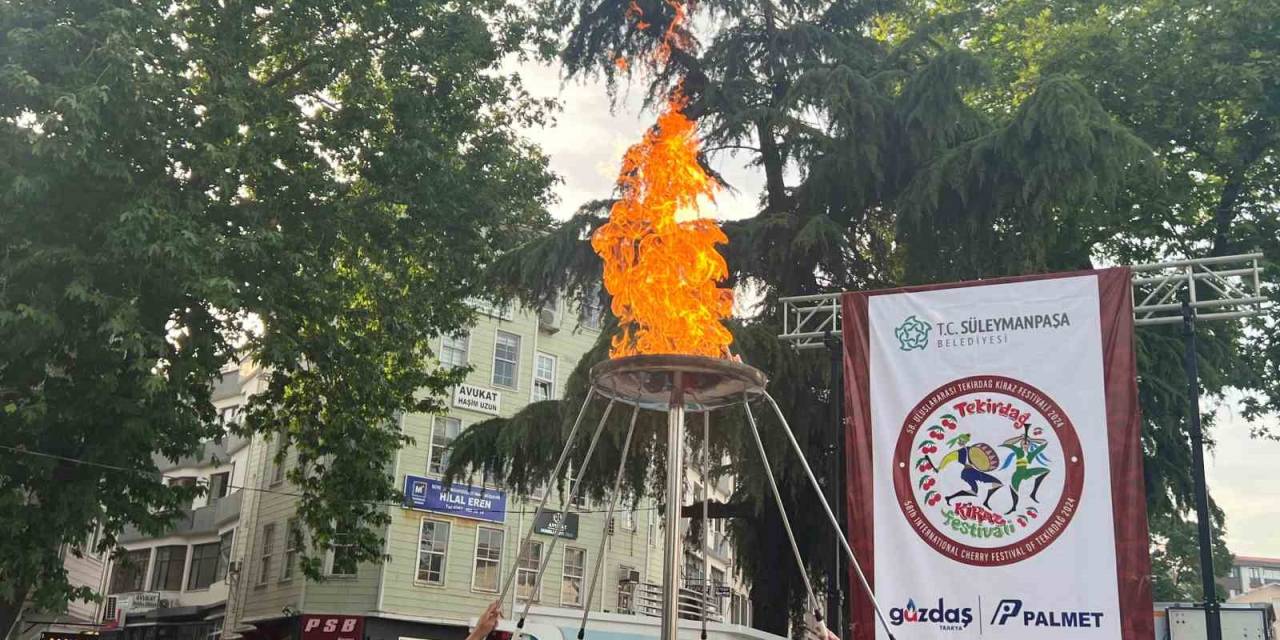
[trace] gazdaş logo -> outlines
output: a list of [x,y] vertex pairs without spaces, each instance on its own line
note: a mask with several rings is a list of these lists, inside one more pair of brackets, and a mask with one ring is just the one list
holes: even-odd
[[905,418],[893,456],[893,480],[898,506],[912,529],[935,551],[953,560],[975,566],[1007,565],[1032,557],[1053,543],[1074,519],[1083,492],[1084,456],[1071,418],[1052,398],[1033,386],[1012,378],[991,375],[960,378],[927,393]]
[[973,611],[971,607],[965,607],[947,608],[943,599],[939,597],[936,607],[917,607],[913,599],[909,599],[906,607],[895,607],[890,609],[889,616],[891,624],[895,626],[911,623],[924,623],[936,625],[940,630],[957,631],[965,629],[973,620]]
[[1026,627],[1051,628],[1097,628],[1101,627],[1102,612],[1073,610],[1061,611],[1053,611],[1024,609],[1024,602],[1019,599],[1002,599],[997,606],[991,621],[992,626],[1009,626],[1020,625]]
[[902,351],[923,350],[929,345],[930,324],[919,319],[914,315],[910,315],[894,331]]

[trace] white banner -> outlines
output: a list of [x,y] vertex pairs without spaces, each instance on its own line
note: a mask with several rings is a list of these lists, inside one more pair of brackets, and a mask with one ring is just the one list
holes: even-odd
[[867,298],[874,533],[875,593],[899,640],[951,638],[1074,640],[1121,640],[1098,279],[1094,274],[1063,278],[875,295]]

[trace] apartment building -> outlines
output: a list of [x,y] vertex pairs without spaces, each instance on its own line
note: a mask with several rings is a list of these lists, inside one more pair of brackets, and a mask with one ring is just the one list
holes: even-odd
[[[170,481],[207,483],[211,493],[193,503],[189,516],[164,538],[147,538],[132,532],[122,539],[126,553],[109,571],[105,619],[114,620],[125,640],[194,640],[239,637],[306,640],[327,629],[326,640],[427,638],[445,640],[465,638],[470,621],[497,597],[508,571],[517,568],[515,584],[503,605],[508,616],[532,598],[537,611],[582,608],[603,537],[605,559],[590,603],[593,611],[654,617],[661,586],[662,522],[652,500],[621,507],[609,523],[604,506],[581,498],[568,509],[560,492],[553,490],[542,519],[533,521],[539,495],[518,496],[500,487],[440,483],[450,441],[469,426],[496,416],[510,416],[531,402],[561,397],[573,367],[598,338],[601,309],[560,304],[532,312],[477,303],[479,320],[467,333],[441,338],[437,351],[443,365],[472,367],[464,383],[453,390],[445,415],[401,415],[400,426],[415,442],[400,451],[389,467],[406,494],[403,505],[387,507],[392,520],[384,532],[387,560],[383,563],[355,563],[338,548],[323,559],[324,582],[303,580],[289,531],[296,526],[297,496],[285,474],[293,458],[276,465],[274,440],[231,438],[209,446],[202,457],[162,465]],[[747,590],[737,576],[721,522],[713,522],[710,586],[705,585],[699,551],[686,558],[681,606],[683,617],[747,624]],[[225,369],[214,403],[231,419],[264,382],[266,373],[249,362]],[[713,498],[726,499],[733,486],[725,479],[710,487]],[[692,496],[701,496],[700,477],[691,469],[686,486]],[[535,590],[534,575],[544,558],[549,563],[540,587]],[[521,550],[519,541],[533,525],[532,544]]]
[[1234,597],[1270,585],[1280,585],[1280,558],[1257,557],[1251,556],[1234,556],[1232,567],[1227,578],[1218,580],[1220,584],[1226,588],[1230,597]]
[[[103,603],[75,600],[67,603],[66,610],[61,612],[33,611],[23,611],[16,636],[26,640],[96,640],[102,616]],[[106,555],[92,551],[99,541],[96,531],[81,546],[63,545],[60,550],[63,566],[67,573],[67,579],[72,587],[87,587],[98,593],[102,592],[104,585]]]
[[[230,435],[220,441],[207,443],[200,455],[173,461],[157,457],[156,464],[168,483],[206,486],[206,494],[195,498],[169,532],[160,537],[148,536],[135,529],[125,530],[119,538],[122,552],[103,572],[105,595],[101,607],[102,628],[124,640],[215,640],[221,635],[238,556],[232,552],[241,534],[250,455],[255,443],[252,439]],[[226,366],[211,396],[224,421],[237,422],[240,408],[264,383],[261,369],[248,362]]]

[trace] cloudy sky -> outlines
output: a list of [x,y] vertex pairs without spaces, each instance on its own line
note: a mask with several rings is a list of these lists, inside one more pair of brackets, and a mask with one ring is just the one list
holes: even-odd
[[[584,201],[610,196],[624,150],[639,139],[656,114],[641,110],[642,95],[637,92],[622,96],[613,110],[602,83],[563,82],[558,68],[525,65],[519,72],[534,95],[559,98],[563,107],[553,126],[527,132],[550,157],[552,169],[563,178],[558,193],[560,201],[553,210],[557,217],[566,218]],[[1231,403],[1219,409],[1218,427],[1213,435],[1218,445],[1206,460],[1210,492],[1228,514],[1228,546],[1237,554],[1280,558],[1280,478],[1280,443],[1249,438],[1249,427],[1237,416]],[[715,211],[702,212],[725,220],[754,214],[763,181],[757,170],[743,166],[743,158],[715,158],[715,167],[736,190],[719,195]],[[1275,429],[1280,432],[1280,421],[1272,419]]]
[[[563,105],[553,126],[527,131],[528,136],[540,145],[550,158],[552,168],[564,181],[557,190],[560,200],[553,210],[557,217],[565,218],[586,201],[611,196],[623,153],[640,138],[658,114],[642,109],[643,96],[642,89],[619,95],[617,106],[611,109],[610,100],[602,82],[563,82],[558,68],[543,66],[525,65],[519,71],[529,90],[538,97],[557,97]],[[713,209],[704,211],[703,215],[726,219],[746,217],[755,213],[763,179],[754,169],[744,167],[745,156],[733,157],[723,154],[713,159],[715,168],[732,186],[734,190],[721,192]]]

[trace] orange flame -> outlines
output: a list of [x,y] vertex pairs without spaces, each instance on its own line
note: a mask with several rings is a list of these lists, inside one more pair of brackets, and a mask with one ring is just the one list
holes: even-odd
[[[595,232],[591,245],[604,261],[604,285],[613,297],[612,310],[621,322],[621,333],[612,340],[611,358],[643,354],[685,354],[727,358],[732,336],[721,322],[732,313],[733,291],[716,286],[728,276],[727,264],[714,246],[728,240],[714,220],[696,217],[702,197],[713,202],[717,184],[698,163],[699,142],[693,122],[682,113],[686,102],[678,89],[645,137],[626,152],[617,183],[621,198],[612,208],[609,221]],[[678,29],[689,13],[683,0],[665,0],[675,14],[650,62],[652,66],[666,62],[674,48],[687,49],[693,43]],[[633,0],[626,15],[643,31],[651,26]],[[624,58],[616,59],[620,66],[627,64]]]

